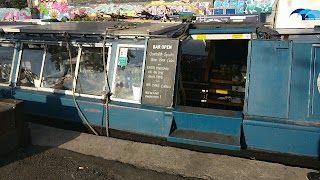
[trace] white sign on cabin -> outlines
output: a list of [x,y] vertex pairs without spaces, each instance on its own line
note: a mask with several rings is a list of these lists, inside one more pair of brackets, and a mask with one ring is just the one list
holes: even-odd
[[119,58],[120,57],[127,57],[128,52],[128,48],[120,48]]
[[279,0],[278,2],[278,6],[276,10],[275,28],[313,28],[317,25],[320,26],[320,0]]

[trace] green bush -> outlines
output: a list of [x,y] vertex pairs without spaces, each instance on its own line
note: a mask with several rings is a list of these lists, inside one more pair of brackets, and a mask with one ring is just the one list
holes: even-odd
[[188,14],[186,15],[179,15],[179,19],[183,21],[184,22],[191,22],[197,18],[192,14]]
[[13,8],[22,9],[28,7],[28,4],[26,0],[12,0],[10,1],[0,0],[0,8]]
[[12,8],[22,9],[28,7],[28,4],[26,0],[11,0],[10,5],[11,3],[11,8]]
[[88,15],[84,15],[80,16],[76,14],[73,20],[71,21],[92,21],[92,20]]

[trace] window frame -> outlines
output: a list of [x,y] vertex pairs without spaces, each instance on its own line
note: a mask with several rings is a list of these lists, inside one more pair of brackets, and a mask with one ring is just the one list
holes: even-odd
[[124,102],[128,103],[141,104],[141,100],[143,83],[144,79],[143,80],[144,74],[144,73],[147,49],[146,47],[147,47],[146,45],[142,45],[124,44],[118,44],[117,47],[116,57],[114,61],[114,66],[112,78],[111,89],[111,93],[114,93],[115,88],[115,84],[116,74],[118,66],[117,66],[119,58],[120,48],[142,48],[144,51],[142,66],[141,80],[140,91],[140,98],[137,102],[137,100],[133,100],[118,98],[113,98],[111,95],[111,100],[115,101]]
[[[50,45],[56,45],[63,46],[67,44],[63,42],[38,42],[40,43],[34,42],[36,43],[30,42],[22,42],[21,45],[19,55],[18,64],[16,72],[16,77],[14,83],[16,88],[28,90],[31,90],[45,92],[56,93],[60,94],[76,96],[81,97],[85,97],[97,99],[103,99],[103,95],[100,96],[87,94],[79,93],[75,92],[77,84],[76,85],[77,77],[78,79],[80,61],[81,57],[82,47],[104,48],[102,43],[70,43],[70,45],[76,48],[78,48],[77,52],[77,56],[75,69],[74,76],[72,82],[72,90],[64,90],[51,88],[39,87],[35,87],[17,86],[17,82],[19,74],[21,63],[23,51],[23,45],[26,44],[44,44],[44,49],[43,56],[41,64],[41,68],[39,78],[41,80],[40,85],[42,82],[43,74],[45,63],[47,52],[47,46]],[[108,75],[110,64],[111,54],[112,44],[110,43],[106,43],[105,46],[107,49],[107,73]]]
[[[82,97],[86,97],[98,99],[103,99],[104,97],[102,93],[100,96],[96,95],[93,95],[81,93],[77,93],[76,90],[78,77],[80,64],[81,55],[83,47],[103,48],[103,44],[101,43],[89,44],[91,43],[87,43],[83,44],[79,44],[79,48],[76,66],[75,73],[75,77],[73,80],[73,90],[74,94],[79,96]],[[105,44],[105,48],[108,48],[107,53],[107,65],[106,69],[107,75],[108,76],[110,64],[111,52],[112,45],[110,44]],[[105,89],[105,87],[102,88]],[[105,83],[106,85],[106,82]]]
[[11,68],[9,78],[8,84],[6,83],[0,83],[0,86],[10,86],[13,72],[14,62],[15,59],[17,54],[18,43],[14,42],[6,41],[2,42],[0,42],[2,44],[10,44],[14,45],[14,50],[11,62]]
[[[50,88],[42,87],[41,86],[36,89],[39,91],[48,92],[62,94],[69,95],[73,95],[73,94],[72,90],[66,90]],[[43,63],[41,68],[40,81],[41,79],[40,85],[42,82],[43,75],[43,71],[44,69],[46,56],[44,56]],[[47,53],[47,46],[50,45],[58,45],[62,46],[67,43],[57,43],[59,44],[53,43],[46,43],[45,45],[45,49],[46,49],[44,54],[46,55]],[[76,47],[74,48],[78,48],[78,52],[76,62],[76,67],[78,62],[79,57],[80,47],[78,44],[71,44],[70,42],[70,45]],[[75,69],[75,73],[76,71],[78,69]],[[77,94],[75,93],[74,93],[75,95]],[[76,73],[75,74],[76,76]]]
[[[45,60],[46,44],[42,42],[36,43],[38,42],[32,43],[27,42],[23,42],[20,44],[19,57],[18,62],[16,70],[16,74],[14,82],[14,85],[16,88],[30,90],[38,90],[38,87],[34,87],[20,86],[17,85],[18,80],[19,76],[19,74],[22,58],[23,53],[24,49],[23,48],[24,44],[25,44],[29,45],[27,44],[40,45],[44,45],[45,47],[43,49],[42,61],[41,64],[43,65],[43,61]],[[39,78],[41,80],[42,77],[40,76],[43,68],[43,66],[42,66],[41,66]]]

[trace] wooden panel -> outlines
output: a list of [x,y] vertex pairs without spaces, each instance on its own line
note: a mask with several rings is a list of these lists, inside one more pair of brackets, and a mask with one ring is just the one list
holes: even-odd
[[0,135],[4,134],[14,129],[15,127],[15,121],[14,110],[13,106],[9,104],[3,103],[0,102]]

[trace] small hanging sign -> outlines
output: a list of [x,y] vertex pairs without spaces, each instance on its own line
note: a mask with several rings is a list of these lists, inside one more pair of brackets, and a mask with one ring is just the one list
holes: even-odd
[[121,67],[127,66],[128,62],[128,56],[127,58],[128,48],[120,48],[119,56],[118,61],[118,65]]
[[127,57],[128,49],[129,48],[120,48],[119,57]]
[[126,57],[119,57],[118,60],[118,64],[120,67],[124,67],[127,66],[128,62],[128,58]]

